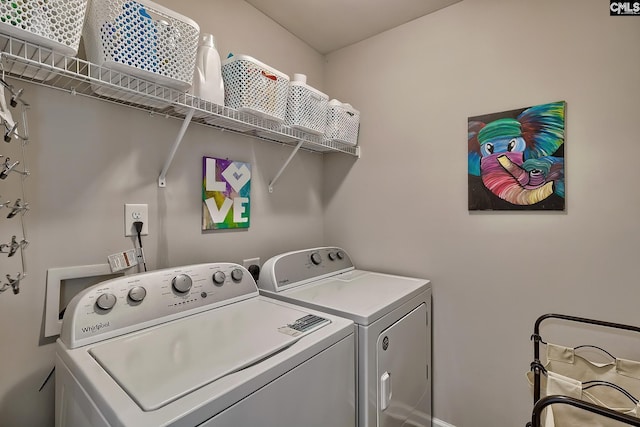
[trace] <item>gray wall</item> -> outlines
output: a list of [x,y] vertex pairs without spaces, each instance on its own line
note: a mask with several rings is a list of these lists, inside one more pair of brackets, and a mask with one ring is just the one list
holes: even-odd
[[[550,311],[638,324],[637,303],[640,297],[637,274],[640,235],[640,192],[636,189],[640,173],[634,161],[640,154],[637,129],[640,109],[640,19],[636,17],[610,17],[606,2],[591,0],[479,0],[465,1],[327,56],[325,80],[328,92],[360,109],[362,158],[357,161],[333,154],[325,157],[325,241],[346,247],[359,267],[431,278],[434,291],[434,400],[436,417],[460,427],[524,426],[532,406],[525,376],[532,358],[530,337],[536,316]],[[467,208],[467,117],[561,100],[567,101],[566,134],[566,213],[527,213],[469,212]],[[619,357],[640,357],[640,345],[620,338],[608,344]],[[585,344],[576,328],[562,328],[550,323],[561,344]]]
[[[18,296],[6,291],[0,297],[0,427],[49,427],[53,425],[53,381],[37,392],[54,362],[53,339],[42,339],[46,273],[47,268],[106,263],[108,255],[134,247],[132,239],[123,236],[124,203],[148,203],[150,216],[150,233],[143,241],[149,269],[194,263],[217,261],[240,262],[244,259],[258,256],[264,259],[289,249],[320,245],[323,240],[322,200],[322,155],[300,151],[281,177],[271,195],[267,186],[291,152],[290,147],[264,142],[198,125],[190,126],[167,176],[167,188],[157,188],[157,178],[183,122],[177,120],[17,81],[11,81],[17,86],[25,88],[25,98],[32,106],[29,115],[31,140],[27,148],[30,177],[25,181],[27,197],[32,209],[25,217],[30,245],[26,251],[28,275]],[[231,51],[250,55],[289,75],[300,72],[307,74],[311,85],[322,89],[323,57],[242,0],[185,1],[165,0],[160,3],[196,20],[203,31],[215,34],[221,57]],[[251,227],[246,231],[201,233],[201,180],[203,155],[250,162],[252,167]],[[19,195],[20,176],[14,174],[0,183],[1,200],[14,199]],[[8,241],[12,234],[18,234],[17,220],[0,220],[0,242]],[[18,272],[17,257],[8,260],[4,254],[0,262],[2,274]],[[0,154],[9,155],[10,145],[2,145]]]

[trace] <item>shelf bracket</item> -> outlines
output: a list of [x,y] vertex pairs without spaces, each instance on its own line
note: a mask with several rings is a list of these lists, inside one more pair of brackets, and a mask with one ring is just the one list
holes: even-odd
[[176,153],[180,145],[188,127],[193,117],[195,111],[194,108],[190,109],[185,118],[175,141],[170,152],[169,156],[166,161],[158,179],[158,186],[162,188],[166,187],[166,175]]
[[285,169],[301,147],[304,141],[300,140],[290,155],[271,182],[269,184],[269,188],[268,186],[269,193],[273,193],[273,187]]

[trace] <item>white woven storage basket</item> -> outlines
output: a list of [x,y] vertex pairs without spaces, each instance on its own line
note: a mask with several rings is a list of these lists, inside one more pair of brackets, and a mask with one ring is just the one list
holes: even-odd
[[[0,50],[9,52],[24,58],[32,58],[52,66],[60,66],[64,61],[64,56],[73,56],[77,55],[88,0],[50,0],[46,2],[39,0],[0,0],[0,33],[13,38],[28,42],[18,49],[18,44],[4,37],[0,41]],[[54,77],[55,73],[36,67],[31,67],[18,63],[14,63],[4,70],[10,73],[37,80],[48,80]]]
[[357,145],[360,117],[360,112],[348,104],[344,104],[335,99],[330,101],[327,110],[326,120],[326,125],[324,137],[326,140],[338,142],[354,146]]
[[75,57],[77,53],[87,6],[87,0],[0,0],[0,32],[52,50],[58,53]]
[[290,83],[285,121],[285,125],[313,134],[320,135],[324,133],[326,125],[326,118],[329,96],[311,87],[300,81],[294,81]]
[[185,91],[191,86],[195,64],[199,32],[199,25],[192,20],[164,7],[147,0],[89,0],[83,35],[86,50],[89,61],[98,65],[160,84],[172,88]]
[[283,122],[285,118],[289,85],[289,77],[251,57],[244,55],[237,55],[225,60],[222,65],[222,72],[225,88],[225,105],[240,111],[247,112],[271,120]]

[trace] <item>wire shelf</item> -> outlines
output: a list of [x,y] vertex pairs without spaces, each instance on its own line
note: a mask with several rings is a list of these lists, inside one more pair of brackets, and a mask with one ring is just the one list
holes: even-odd
[[190,110],[194,110],[192,121],[200,124],[241,134],[275,143],[296,146],[301,142],[301,148],[316,152],[340,152],[359,157],[360,153],[359,147],[325,140],[319,135],[315,135],[224,106],[205,101],[186,93],[123,73],[102,67],[79,58],[64,55],[43,47],[6,35],[0,34],[0,64],[2,71],[17,79],[79,95],[95,98],[184,120]]

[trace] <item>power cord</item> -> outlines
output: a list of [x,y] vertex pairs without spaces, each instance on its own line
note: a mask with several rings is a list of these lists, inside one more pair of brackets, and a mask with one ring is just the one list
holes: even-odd
[[253,264],[248,267],[248,270],[251,275],[256,283],[259,279],[260,271],[260,266],[258,265]]
[[146,262],[144,255],[142,242],[141,237],[141,233],[143,225],[143,222],[139,221],[135,221],[133,224],[137,233],[137,235],[140,251],[140,257],[142,260],[143,265],[145,273],[147,271]]

